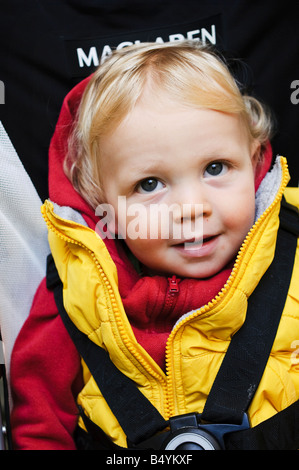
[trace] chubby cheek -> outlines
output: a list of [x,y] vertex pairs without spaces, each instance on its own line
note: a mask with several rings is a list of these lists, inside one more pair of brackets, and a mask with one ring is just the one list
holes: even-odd
[[255,201],[254,194],[249,197],[247,192],[247,196],[244,198],[240,197],[237,201],[231,201],[231,204],[227,204],[227,209],[222,211],[223,217],[223,224],[227,232],[232,234],[237,243],[242,243],[247,234],[254,223],[255,217]]
[[124,207],[123,211],[117,213],[117,222],[119,231],[124,238],[135,241],[139,239],[141,245],[147,245],[148,241],[152,240],[157,242],[162,239],[162,240],[169,239],[171,234],[170,218],[169,214],[159,211],[159,205],[153,205],[149,207],[136,203]]
[[138,239],[134,240],[130,239],[126,239],[126,243],[128,247],[134,256],[145,266],[151,269],[158,270],[156,271],[163,270],[164,265],[167,258],[167,250],[164,243],[160,240],[146,239]]
[[134,208],[133,206],[129,206],[128,208],[124,208],[123,212],[117,214],[117,219],[118,233],[129,242],[131,240],[135,242],[139,240],[141,243],[150,237],[150,226],[148,222],[147,217],[142,212],[139,207]]

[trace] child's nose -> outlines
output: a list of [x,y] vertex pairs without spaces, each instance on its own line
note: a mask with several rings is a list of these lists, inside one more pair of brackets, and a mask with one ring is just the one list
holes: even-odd
[[182,191],[180,199],[178,202],[178,210],[176,216],[176,221],[181,223],[187,220],[194,220],[198,218],[204,217],[208,217],[212,212],[212,208],[202,188],[198,184],[194,187],[190,186],[185,188],[184,192]]

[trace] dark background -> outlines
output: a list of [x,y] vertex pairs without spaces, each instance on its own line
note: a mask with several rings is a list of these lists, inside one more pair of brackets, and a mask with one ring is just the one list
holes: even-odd
[[99,54],[105,44],[115,46],[126,40],[152,40],[159,36],[166,40],[168,35],[201,28],[211,31],[210,25],[214,22],[216,26],[218,47],[246,62],[245,76],[253,94],[270,106],[275,114],[277,122],[277,132],[272,142],[274,155],[281,154],[287,157],[292,177],[291,184],[297,186],[299,178],[298,146],[299,112],[299,40],[298,1],[258,1],[242,0],[236,1],[150,0],[1,0],[0,5],[0,78],[5,84],[5,104],[0,104],[0,118],[42,200],[47,197],[47,156],[49,144],[64,96],[81,79],[92,72],[92,66],[80,68],[76,62],[76,48],[81,47],[87,54],[94,43],[98,47]]

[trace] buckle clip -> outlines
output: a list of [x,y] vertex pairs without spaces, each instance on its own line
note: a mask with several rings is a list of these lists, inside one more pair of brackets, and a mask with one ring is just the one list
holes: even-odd
[[205,424],[201,422],[201,414],[197,413],[190,413],[174,417],[169,419],[170,427],[170,432],[162,445],[161,449],[170,450],[225,450],[225,445],[224,438],[226,434],[250,428],[247,415],[244,413],[242,422],[240,425],[236,424]]

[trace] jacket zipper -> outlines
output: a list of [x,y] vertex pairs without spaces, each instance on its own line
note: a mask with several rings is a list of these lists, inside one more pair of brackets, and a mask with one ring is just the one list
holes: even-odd
[[[209,311],[222,300],[235,279],[240,265],[251,239],[269,213],[280,200],[288,180],[287,172],[283,171],[283,179],[279,189],[274,200],[259,218],[249,232],[240,249],[230,276],[226,283],[218,295],[204,306],[176,323],[168,338],[166,346],[166,381],[164,374],[158,374],[136,349],[124,331],[121,320],[120,312],[119,312],[113,290],[95,254],[83,244],[59,232],[49,219],[46,213],[46,208],[42,205],[42,214],[47,225],[57,236],[63,240],[80,246],[88,252],[93,260],[99,272],[111,301],[112,306],[119,329],[120,333],[127,348],[130,352],[151,376],[158,380],[164,392],[164,416],[166,420],[175,415],[175,398],[174,389],[175,391],[171,355],[172,343],[177,332],[181,327],[191,320],[200,315]],[[169,281],[169,295],[175,294],[179,288],[177,280],[174,276]],[[283,165],[283,169],[288,167],[284,158]],[[64,220],[55,214],[53,215],[58,219]]]
[[282,169],[283,177],[278,191],[273,201],[254,224],[247,235],[238,253],[230,276],[226,283],[219,293],[209,302],[204,306],[189,315],[185,316],[179,321],[175,325],[167,340],[165,357],[168,397],[168,404],[170,417],[176,415],[176,410],[175,395],[173,392],[175,389],[174,377],[172,359],[172,345],[176,334],[181,327],[198,316],[208,312],[223,299],[236,277],[243,258],[254,235],[268,215],[273,210],[274,206],[278,204],[282,197],[285,188],[288,182],[288,173],[283,169],[288,167],[285,159],[283,159]]
[[168,288],[166,294],[163,311],[168,311],[172,309],[174,305],[177,295],[179,292],[179,285],[180,279],[179,279],[174,275],[170,278],[168,278]]
[[[113,311],[120,334],[127,349],[135,358],[147,372],[147,373],[158,381],[163,391],[163,397],[164,401],[163,405],[164,409],[164,416],[166,420],[169,419],[170,415],[168,403],[168,397],[167,382],[164,372],[157,373],[148,362],[139,352],[131,342],[123,327],[121,315],[118,308],[113,289],[102,267],[93,251],[88,248],[82,243],[60,232],[49,218],[46,211],[49,210],[56,219],[63,221],[65,220],[53,212],[54,209],[46,209],[46,205],[52,205],[50,201],[47,201],[41,208],[42,215],[48,227],[57,237],[66,242],[82,247],[90,256],[95,264],[100,276],[102,279],[105,290],[110,299]],[[173,284],[171,289],[174,289]]]
[[168,278],[169,286],[169,293],[171,294],[178,293],[179,291],[179,284],[180,280],[174,275],[170,278]]

